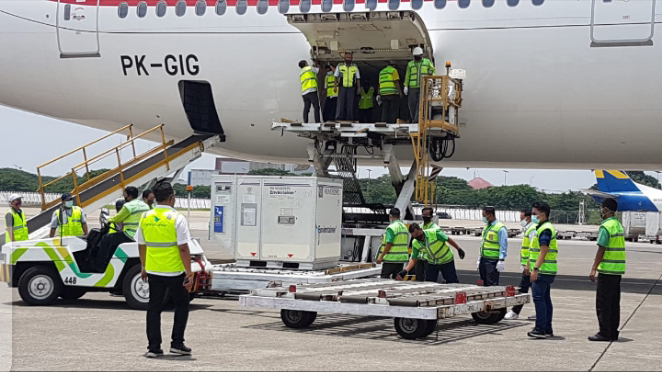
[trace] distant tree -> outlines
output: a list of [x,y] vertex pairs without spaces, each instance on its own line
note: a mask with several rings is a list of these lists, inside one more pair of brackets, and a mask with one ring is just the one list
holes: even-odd
[[255,175],[276,176],[297,176],[297,175],[293,173],[286,170],[270,168],[265,168],[263,169],[259,169],[251,170],[247,173],[250,175]]
[[656,178],[652,176],[647,175],[642,171],[626,171],[627,175],[635,182],[651,187],[655,188],[660,189],[662,188],[660,184]]

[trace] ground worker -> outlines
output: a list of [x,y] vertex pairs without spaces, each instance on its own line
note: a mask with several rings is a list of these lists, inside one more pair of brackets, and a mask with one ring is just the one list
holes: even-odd
[[616,199],[605,199],[601,206],[601,216],[603,220],[599,233],[597,244],[599,246],[590,275],[590,280],[595,283],[597,271],[599,273],[597,279],[596,308],[599,325],[599,332],[593,336],[588,337],[590,341],[616,341],[619,337],[621,288],[621,279],[626,269],[626,256],[624,230],[622,225],[615,216],[618,206]]
[[354,121],[354,98],[358,93],[356,87],[361,86],[360,81],[360,73],[357,66],[352,63],[353,59],[353,54],[350,52],[346,52],[344,56],[344,62],[337,65],[334,75],[335,76],[334,87],[336,93],[338,93],[337,109],[336,114],[336,120],[341,120]]
[[508,232],[506,226],[497,220],[495,216],[496,212],[494,207],[485,207],[482,212],[483,218],[483,222],[487,224],[482,233],[482,243],[480,249],[480,254],[477,263],[477,268],[484,286],[498,286],[500,273],[505,270],[505,260],[507,255],[508,243]]
[[303,115],[303,119],[304,123],[308,123],[310,107],[313,106],[315,123],[320,123],[320,107],[318,94],[317,90],[318,86],[317,81],[317,75],[320,69],[316,66],[309,66],[307,61],[301,60],[298,65],[301,68],[300,75],[301,90],[304,104]]
[[325,122],[333,121],[335,119],[337,107],[337,100],[338,94],[335,88],[335,78],[334,74],[336,69],[331,63],[327,67],[328,70],[325,80],[326,98],[323,109],[322,117]]
[[381,278],[390,278],[395,279],[397,275],[403,268],[404,264],[409,261],[408,242],[408,231],[406,226],[400,219],[400,211],[397,207],[390,210],[390,216],[391,224],[387,227],[379,253],[377,260],[377,265],[383,262],[381,274]]
[[149,209],[153,209],[153,205],[155,201],[154,193],[153,193],[151,189],[147,189],[143,191],[142,195],[143,201],[151,208]]
[[545,203],[535,203],[533,207],[532,213],[539,222],[536,228],[536,232],[530,246],[529,253],[529,268],[531,276],[530,278],[532,285],[532,295],[536,313],[536,321],[534,329],[526,334],[533,338],[543,338],[554,337],[552,325],[553,309],[551,298],[551,286],[555,279],[558,270],[557,257],[558,253],[557,236],[555,228],[549,221],[550,209],[549,205]]
[[142,214],[150,210],[150,208],[144,201],[139,198],[139,190],[133,186],[127,186],[124,192],[124,197],[126,202],[119,213],[114,217],[109,219],[109,222],[114,223],[122,223],[124,233],[129,237],[133,239],[137,230]]
[[[416,281],[425,281],[427,261],[426,258],[426,251],[427,250],[423,249],[418,251],[418,261],[415,267],[415,273]],[[422,209],[422,218],[424,223],[422,227],[423,230],[436,229],[441,229],[438,225],[434,223],[433,218],[434,211],[431,207],[426,207]]]
[[385,68],[380,71],[379,78],[379,94],[377,97],[378,104],[382,105],[382,112],[381,121],[388,123],[396,123],[397,121],[399,109],[399,100],[403,96],[400,84],[398,71],[395,68],[395,61],[391,60]]
[[435,67],[429,59],[423,57],[423,49],[420,47],[415,47],[413,51],[414,60],[413,60],[408,63],[406,75],[404,83],[405,86],[404,91],[405,95],[408,95],[408,106],[412,123],[418,123],[421,81],[422,82],[421,76],[426,75],[435,75]]
[[139,251],[142,268],[141,278],[149,283],[149,301],[147,313],[147,326],[148,350],[147,357],[154,358],[163,355],[160,321],[167,289],[175,305],[174,322],[170,352],[182,355],[190,355],[192,350],[184,345],[184,338],[189,312],[189,293],[193,284],[193,275],[191,269],[191,255],[189,249],[190,234],[188,224],[185,218],[174,209],[175,201],[174,190],[168,182],[157,183],[153,190],[156,198],[157,204],[154,209],[143,214],[135,238],[139,245]]
[[[520,249],[520,259],[522,275],[519,287],[519,293],[528,293],[531,286],[530,277],[530,272],[528,269],[529,253],[529,249],[531,242],[535,235],[536,227],[538,221],[532,218],[532,213],[531,209],[527,209],[520,212],[520,222],[524,230],[522,245]],[[505,317],[506,320],[514,320],[519,318],[519,315],[524,305],[515,305],[512,309]],[[535,320],[535,316],[531,316],[528,320]]]
[[359,107],[359,123],[372,123],[373,121],[372,115],[374,108],[374,89],[371,85],[369,81],[364,80],[361,88],[359,94],[360,94]]
[[5,243],[24,241],[29,240],[29,233],[25,213],[21,210],[22,202],[22,197],[17,194],[10,194],[9,201],[11,208],[7,213],[5,218],[6,224]]
[[[108,233],[104,235],[98,245],[97,251],[90,256],[90,262],[94,271],[101,273],[105,272],[110,261],[118,246],[121,244],[133,241],[133,236],[129,237],[123,230],[122,222],[111,222],[110,218],[109,221]],[[120,198],[115,201],[116,213],[119,214],[123,209],[126,202],[125,198]]]
[[61,196],[62,206],[53,213],[51,224],[50,235],[51,238],[55,237],[57,231],[59,237],[76,236],[86,236],[88,233],[88,229],[86,221],[86,217],[83,211],[80,207],[74,205],[74,198],[70,193],[66,193]]
[[425,258],[427,261],[425,281],[432,282],[437,282],[440,272],[446,283],[459,283],[459,281],[453,258],[453,254],[449,247],[449,244],[457,249],[460,259],[464,259],[465,253],[454,240],[450,238],[440,229],[433,229],[423,230],[418,224],[414,223],[409,226],[409,231],[413,239],[413,249],[411,259],[405,269],[398,273],[398,278],[404,278],[415,266],[419,260],[419,255],[422,250],[426,252]]

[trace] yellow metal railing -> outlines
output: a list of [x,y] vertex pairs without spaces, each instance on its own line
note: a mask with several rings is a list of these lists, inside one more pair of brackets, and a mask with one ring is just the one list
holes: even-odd
[[[124,172],[127,168],[159,152],[164,152],[164,161],[169,170],[169,159],[167,153],[167,147],[173,144],[173,141],[166,141],[163,125],[159,125],[134,137],[132,125],[128,125],[97,139],[37,167],[39,187],[38,191],[41,195],[42,201],[42,211],[60,203],[59,199],[47,203],[45,196],[46,188],[71,177],[73,181],[73,188],[70,193],[75,197],[78,206],[84,207],[86,203],[80,201],[80,193],[89,188],[119,174],[120,178],[120,187],[124,188],[125,179]],[[84,161],[72,167],[70,172],[50,182],[44,183],[42,175],[43,168],[73,155],[82,153]],[[89,147],[115,134],[127,134],[127,138],[124,142],[88,159]],[[149,134],[157,131],[161,132],[161,141],[159,145],[140,154],[136,153],[135,141],[144,137]],[[92,165],[115,155],[118,164],[104,173],[93,176],[90,171]],[[130,146],[133,157],[123,162],[120,152]],[[78,173],[84,170],[85,174],[83,182],[79,184]]]

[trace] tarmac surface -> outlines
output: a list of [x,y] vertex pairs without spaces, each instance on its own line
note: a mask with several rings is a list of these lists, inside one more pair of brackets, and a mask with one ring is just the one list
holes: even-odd
[[[309,329],[294,330],[284,327],[277,311],[242,308],[234,298],[199,298],[192,301],[186,343],[195,350],[192,357],[167,356],[155,360],[146,358],[145,313],[128,309],[122,297],[112,297],[105,293],[88,293],[81,300],[70,302],[60,301],[49,307],[30,307],[23,304],[16,290],[0,287],[0,369],[8,369],[10,352],[12,370],[414,370],[662,370],[662,323],[659,316],[662,305],[662,247],[645,244],[628,244],[628,269],[622,285],[621,320],[622,327],[621,340],[611,343],[590,343],[586,338],[598,330],[595,312],[595,284],[587,280],[596,249],[595,243],[575,240],[560,242],[560,272],[552,289],[555,339],[532,340],[525,335],[534,325],[527,320],[503,321],[495,325],[476,325],[468,315],[440,321],[436,332],[424,340],[410,341],[399,338],[390,319],[321,314]],[[477,276],[475,269],[479,238],[464,236],[453,236],[467,252],[467,258],[456,261],[462,283],[475,283]],[[518,285],[520,276],[518,258],[520,239],[510,239],[510,254],[500,283]],[[172,323],[172,311],[163,314],[162,329],[166,352]],[[209,255],[228,256],[216,246],[209,244]],[[523,308],[522,319],[535,312],[530,303]],[[7,329],[12,329],[11,350],[7,347]],[[204,229],[192,220],[192,228],[204,234]],[[12,322],[3,322],[10,314]]]

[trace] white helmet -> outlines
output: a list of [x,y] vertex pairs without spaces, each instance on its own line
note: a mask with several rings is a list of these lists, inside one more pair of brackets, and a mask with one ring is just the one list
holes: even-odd
[[10,195],[8,200],[10,204],[16,200],[21,199],[23,198],[18,194],[15,193]]
[[423,54],[423,49],[420,47],[415,47],[413,50],[413,56],[419,56]]

